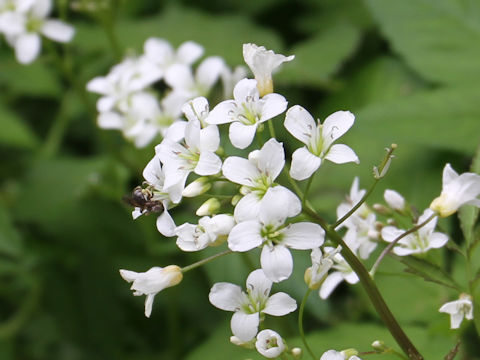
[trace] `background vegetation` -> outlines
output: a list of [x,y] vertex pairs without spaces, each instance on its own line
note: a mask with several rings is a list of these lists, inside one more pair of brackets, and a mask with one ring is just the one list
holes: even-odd
[[[153,216],[132,221],[129,210],[120,199],[141,181],[141,171],[153,154],[153,146],[138,151],[117,132],[100,130],[96,125],[95,96],[85,92],[85,83],[94,76],[103,75],[127,53],[141,50],[144,41],[151,36],[164,38],[176,45],[191,39],[205,46],[206,55],[221,55],[231,66],[242,64],[242,44],[250,41],[295,58],[276,75],[276,91],[284,95],[291,105],[300,104],[321,120],[335,110],[351,110],[356,116],[356,124],[342,140],[357,152],[361,165],[323,166],[314,185],[314,204],[331,220],[356,174],[365,188],[372,182],[371,169],[383,156],[384,148],[395,141],[399,146],[391,171],[371,201],[380,201],[384,188],[395,188],[422,211],[441,190],[441,171],[447,161],[459,172],[468,170],[480,138],[480,3],[476,0],[258,0],[90,1],[108,7],[94,14],[73,10],[88,2],[59,0],[56,7],[76,29],[75,39],[65,48],[44,40],[43,54],[32,66],[17,65],[10,47],[0,43],[0,359],[59,360],[241,359],[258,356],[229,344],[229,315],[210,306],[207,294],[214,281],[230,281],[243,285],[249,262],[231,255],[187,276],[181,285],[157,295],[151,319],[143,317],[143,298],[134,297],[118,273],[119,267],[143,272],[153,265],[186,265],[207,254],[180,254],[173,239],[164,239],[156,230]],[[426,359],[441,359],[455,344],[459,336],[462,341],[460,359],[480,359],[480,347],[472,323],[465,323],[459,331],[448,330],[448,316],[438,313],[440,305],[458,295],[402,272],[403,266],[390,259],[383,264],[377,278],[388,304]],[[359,286],[341,286],[327,302],[312,295],[308,303],[306,324],[315,351],[355,347],[365,352],[374,339],[383,339],[394,345]],[[280,286],[300,300],[305,290],[302,273],[310,260],[307,253],[296,255],[296,274]],[[440,250],[430,256],[460,279],[465,266]],[[296,338],[296,315],[290,315],[280,326],[285,337]],[[176,211],[176,221],[191,219],[197,205],[186,204]],[[463,242],[456,219],[450,218],[440,226],[453,230],[455,243]],[[297,146],[293,143],[284,145],[290,154]]]

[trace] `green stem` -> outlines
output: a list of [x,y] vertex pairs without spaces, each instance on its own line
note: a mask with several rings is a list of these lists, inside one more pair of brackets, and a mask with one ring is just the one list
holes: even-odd
[[185,273],[196,268],[216,259],[234,252],[231,250],[225,250],[224,252],[218,253],[187,266],[183,267],[181,270],[182,273]]
[[268,124],[270,135],[272,138],[276,138],[275,130],[274,127],[273,123],[273,119],[270,119],[268,122]]
[[372,304],[394,338],[405,354],[412,360],[423,360],[424,358],[415,347],[398,323],[385,302],[372,278],[364,266],[357,257],[344,242],[340,235],[336,232],[334,227],[327,224],[325,220],[314,211],[307,206],[303,211],[317,222],[323,228],[330,239],[337,244],[342,246],[342,254],[347,262],[359,278],[361,283],[368,295]]
[[387,149],[387,153],[381,163],[378,167],[374,167],[374,176],[375,180],[366,193],[358,203],[348,212],[341,218],[335,222],[331,227],[336,228],[352,215],[366,200],[369,197],[376,187],[379,181],[384,177],[386,172],[388,169],[391,160],[393,156],[393,151],[397,148],[397,144],[393,144]]
[[438,215],[435,213],[428,218],[423,222],[417,225],[406,231],[393,240],[382,252],[377,259],[372,268],[370,272],[370,273],[373,278],[375,274],[378,267],[380,263],[383,259],[401,239],[410,234],[415,232],[428,223]]
[[313,173],[310,177],[309,179],[303,195],[302,200],[302,206],[305,206],[306,201],[308,193],[310,189],[311,185],[312,184],[315,173]]
[[303,323],[303,318],[304,310],[306,303],[307,299],[311,292],[311,291],[310,287],[308,289],[304,296],[301,304],[299,309],[298,322],[298,326],[300,335],[303,343],[308,352],[312,358],[314,360],[318,359],[317,358],[310,347],[307,342],[304,334]]

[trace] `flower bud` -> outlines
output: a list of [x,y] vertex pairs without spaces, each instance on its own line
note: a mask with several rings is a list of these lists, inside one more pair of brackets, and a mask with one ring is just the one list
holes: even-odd
[[302,349],[298,347],[294,347],[293,349],[292,347],[291,353],[293,357],[295,360],[303,358],[302,357],[303,353]]
[[345,359],[349,359],[354,356],[357,356],[359,352],[355,349],[351,348],[349,349],[347,349],[340,352],[343,356],[344,354]]
[[390,207],[394,210],[402,212],[405,208],[405,199],[397,192],[393,190],[387,189],[384,193],[384,198],[389,207]]
[[280,356],[284,352],[285,348],[284,342],[282,338],[279,334],[272,330],[267,329],[261,331],[257,334],[255,346],[258,352],[262,355],[268,358],[276,358]]
[[383,341],[379,340],[375,340],[371,345],[373,349],[379,352],[382,352],[388,349],[388,348]]
[[236,206],[238,202],[239,202],[242,197],[243,196],[237,195],[233,196],[233,197],[231,201],[232,206]]
[[242,341],[241,339],[234,335],[230,337],[230,342],[235,345],[248,349],[253,349],[254,347],[254,339],[251,340],[246,342]]
[[200,177],[191,183],[187,186],[185,188],[182,193],[182,196],[187,197],[194,197],[203,194],[209,190],[210,190],[211,186],[212,186],[207,177]]
[[222,206],[217,198],[210,198],[201,205],[196,212],[197,217],[198,216],[207,216],[215,214],[220,208]]

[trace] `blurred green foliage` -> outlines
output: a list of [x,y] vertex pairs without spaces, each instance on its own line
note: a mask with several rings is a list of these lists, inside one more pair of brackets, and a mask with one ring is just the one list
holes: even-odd
[[[241,44],[251,41],[281,53],[297,55],[276,77],[276,91],[284,95],[291,105],[300,104],[321,119],[336,110],[350,110],[356,114],[356,124],[342,140],[358,152],[361,165],[323,165],[314,183],[313,202],[330,221],[356,175],[365,188],[372,182],[371,169],[382,158],[385,147],[396,141],[399,147],[390,172],[370,201],[380,201],[384,188],[395,188],[421,211],[440,192],[442,167],[450,161],[458,172],[467,171],[480,139],[480,85],[480,3],[475,0],[385,0],[211,1],[207,0],[158,2],[144,0],[111,2],[116,43],[111,42],[101,23],[84,13],[73,11],[67,1],[57,1],[77,30],[73,43],[63,48],[47,42],[42,56],[31,66],[20,66],[5,43],[0,54],[0,268],[0,359],[56,360],[99,359],[229,359],[260,358],[229,344],[228,315],[210,306],[207,295],[213,281],[231,281],[242,285],[251,264],[258,265],[258,256],[224,258],[186,276],[181,285],[157,295],[151,320],[143,317],[143,298],[135,298],[118,274],[119,267],[143,272],[153,265],[188,264],[218,250],[207,249],[198,254],[180,254],[172,239],[165,239],[156,231],[153,216],[131,221],[130,210],[120,203],[122,196],[141,181],[141,171],[153,154],[153,147],[138,151],[118,134],[96,128],[95,97],[85,93],[85,83],[95,76],[102,75],[126,53],[140,51],[144,41],[151,36],[164,38],[176,45],[191,39],[203,44],[207,55],[222,55],[231,66],[242,64]],[[388,303],[426,359],[442,359],[461,337],[460,359],[480,359],[480,348],[471,323],[463,325],[462,332],[448,330],[448,316],[438,313],[440,305],[456,296],[455,292],[402,272],[404,266],[390,259],[380,269],[378,284]],[[380,338],[395,345],[366,299],[360,284],[349,288],[341,286],[327,303],[312,295],[307,305],[306,328],[315,351],[356,346],[361,351],[369,351],[371,342]],[[301,300],[304,292],[303,272],[310,262],[308,253],[295,253],[295,275],[279,287]],[[296,317],[292,314],[282,325],[269,318],[267,324],[276,324],[297,346]],[[434,253],[435,263],[454,274],[462,272],[464,264]],[[289,155],[299,144],[288,138],[279,120],[276,127]],[[454,241],[460,245],[463,241],[457,222],[451,218],[440,225],[454,231]],[[175,217],[184,221],[192,218],[195,208],[187,204],[176,210]]]

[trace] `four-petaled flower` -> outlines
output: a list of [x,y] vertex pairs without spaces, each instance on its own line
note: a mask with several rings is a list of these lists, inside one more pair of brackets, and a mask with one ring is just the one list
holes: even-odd
[[248,79],[242,79],[236,85],[234,89],[234,100],[227,100],[220,103],[212,110],[205,121],[210,124],[220,124],[231,123],[229,130],[229,137],[232,144],[237,148],[244,149],[250,145],[255,135],[258,125],[284,112],[287,106],[287,102],[283,96],[273,93],[260,98],[256,80]]
[[268,358],[276,358],[280,356],[284,352],[285,348],[284,342],[282,338],[278,333],[270,329],[266,329],[259,332],[256,339],[255,346],[258,352],[262,355]]
[[303,180],[309,178],[320,166],[324,159],[337,163],[343,163],[352,162],[359,163],[359,159],[353,150],[349,147],[343,144],[337,144],[333,145],[333,142],[343,135],[354,124],[354,116],[351,112],[345,111],[337,111],[326,118],[323,124],[317,124],[312,116],[302,106],[296,105],[288,109],[284,125],[287,130],[296,138],[307,146],[298,149],[293,153],[290,174],[295,180]]
[[285,293],[281,292],[269,296],[271,289],[272,283],[265,275],[261,269],[257,269],[248,276],[246,283],[246,293],[241,290],[240,286],[223,282],[214,284],[209,294],[209,301],[217,308],[227,311],[234,311],[231,321],[231,329],[233,334],[239,339],[244,342],[248,341],[254,338],[257,333],[259,324],[263,318],[263,314],[267,314],[275,316],[282,316],[287,314],[296,310],[297,306],[295,300]]
[[275,187],[268,190],[261,203],[258,218],[238,223],[231,231],[228,238],[228,245],[231,250],[242,252],[248,251],[256,247],[262,246],[261,259],[261,266],[267,277],[274,282],[279,282],[286,279],[291,275],[293,267],[293,258],[288,248],[302,250],[312,249],[322,245],[324,241],[324,230],[317,224],[309,222],[301,222],[285,225],[286,218],[292,216],[291,208],[300,209],[298,197],[295,203],[291,204],[291,198],[279,187]]

